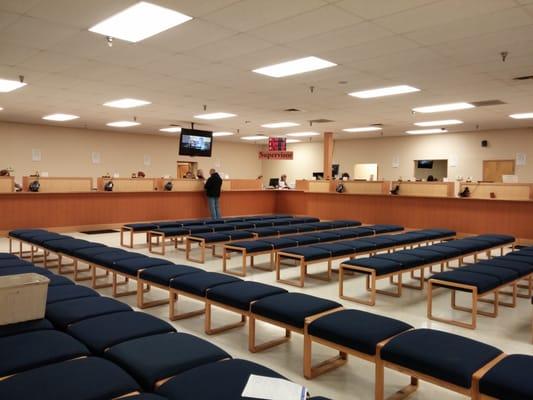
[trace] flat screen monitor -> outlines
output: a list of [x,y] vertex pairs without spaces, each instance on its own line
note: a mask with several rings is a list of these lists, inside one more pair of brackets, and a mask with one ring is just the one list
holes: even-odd
[[419,160],[417,163],[417,168],[422,169],[432,169],[433,167],[433,161],[431,160]]
[[270,178],[269,183],[269,187],[279,187],[279,178]]
[[181,131],[179,147],[179,155],[194,156],[211,157],[212,151],[212,142],[213,144],[212,132],[208,131],[188,129],[182,129]]
[[316,180],[323,180],[324,178],[324,173],[322,172],[313,172],[312,175]]

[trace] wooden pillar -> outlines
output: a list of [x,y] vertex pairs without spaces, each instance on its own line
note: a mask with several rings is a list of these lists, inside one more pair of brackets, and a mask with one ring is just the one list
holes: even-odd
[[332,170],[333,148],[333,132],[324,132],[324,143],[323,148],[324,152],[323,159],[323,165],[324,179],[328,180],[332,179]]

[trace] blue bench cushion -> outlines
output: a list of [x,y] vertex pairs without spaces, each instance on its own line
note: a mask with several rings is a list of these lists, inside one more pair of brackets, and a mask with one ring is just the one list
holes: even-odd
[[456,269],[461,272],[484,274],[499,279],[501,285],[515,280],[521,276],[517,272],[511,269],[505,268],[501,268],[494,266],[488,266],[481,264],[476,264]]
[[[182,236],[187,235],[192,232],[191,231],[193,227],[181,227],[177,226],[179,227],[164,227],[153,229],[153,231],[161,233],[168,237],[177,236]],[[202,232],[210,232],[213,230],[203,226],[198,229],[198,233]]]
[[47,243],[53,241],[67,239],[71,239],[71,238],[67,236],[54,233],[45,233],[47,234],[36,235],[29,238],[27,240],[32,243],[40,246],[47,247]]
[[183,224],[176,221],[162,221],[158,222],[154,222],[153,224],[157,226],[158,230],[160,228],[180,228],[184,225]]
[[246,229],[253,228],[254,226],[254,224],[250,222],[238,221],[236,222],[232,222],[232,224],[236,230]]
[[401,334],[394,338],[385,345],[380,353],[382,359],[465,388],[470,388],[473,373],[503,352],[499,349],[483,343],[457,335],[436,330],[424,329],[418,329]]
[[87,297],[96,297],[100,296],[99,293],[88,287],[79,285],[62,285],[58,286],[53,286],[48,288],[46,303],[50,304],[63,301]]
[[0,260],[17,259],[19,258],[16,255],[8,253],[0,253]]
[[128,228],[130,228],[134,231],[149,231],[158,228],[158,226],[154,223],[134,223],[130,224],[125,224],[124,226]]
[[61,329],[65,329],[68,325],[85,319],[108,314],[127,311],[131,311],[131,308],[125,304],[113,299],[105,297],[88,297],[59,302],[48,305],[46,309],[46,318],[52,322],[53,324]]
[[52,364],[20,373],[0,382],[0,398],[5,399],[30,400],[38,399],[69,400],[75,399],[80,400],[109,399],[116,398],[139,389],[139,385],[124,371],[114,364],[104,359],[93,357],[89,357]]
[[41,233],[45,233],[48,231],[41,229],[15,229],[17,230],[12,230],[9,232],[9,236],[17,238],[22,238],[24,235],[34,233],[40,232]]
[[6,376],[49,364],[89,355],[89,350],[81,343],[67,334],[54,330],[41,330],[0,338],[0,358],[2,361],[0,364],[0,377]]
[[348,228],[346,229],[340,229],[335,231],[335,233],[338,237],[338,240],[347,239],[353,239],[359,237],[361,237],[361,233],[356,229],[358,228]]
[[330,221],[334,226],[336,228],[349,227],[353,227],[360,226],[361,224],[361,222],[356,220],[333,220],[335,221]]
[[204,223],[204,221],[200,219],[201,220],[182,220],[174,221],[181,226],[186,226],[203,225]]
[[296,256],[301,256],[306,261],[311,261],[318,260],[327,259],[331,256],[331,252],[325,249],[320,248],[316,248],[312,246],[307,247],[294,247],[288,248],[283,250],[283,253],[290,254]]
[[533,356],[529,355],[517,355],[511,355],[505,358],[488,371],[480,381],[480,393],[496,398],[508,400],[524,400],[533,398],[533,380],[531,379],[533,368]]
[[21,259],[15,258],[13,259],[0,259],[0,269],[3,268],[10,268],[24,266],[33,266],[33,264],[27,261]]
[[102,254],[113,252],[114,252],[118,249],[115,248],[107,247],[96,247],[92,248],[88,248],[74,251],[71,255],[87,262],[92,262],[94,257],[97,255]]
[[315,233],[309,233],[308,236],[315,237],[320,241],[318,242],[327,242],[332,241],[339,240],[340,236],[333,232],[317,232]]
[[134,252],[131,252],[124,250],[117,249],[113,252],[108,252],[94,255],[91,261],[96,264],[102,266],[106,267],[111,268],[115,262],[122,260],[134,259],[139,258],[146,258],[147,256]]
[[376,224],[371,226],[368,228],[372,228],[375,233],[376,234],[389,233],[394,232],[401,231],[405,228],[403,227],[398,225],[388,224]]
[[446,244],[454,242],[455,241],[449,241],[444,243],[427,246],[423,249],[430,251],[437,252],[441,254],[447,258],[453,258],[458,257],[465,252],[460,249],[454,247],[446,246]]
[[372,237],[368,237],[363,240],[367,242],[371,243],[375,245],[377,249],[385,248],[395,246],[399,244],[397,239],[390,238],[394,235],[382,235],[384,236]]
[[429,234],[436,238],[442,238],[454,236],[457,235],[455,231],[443,228],[430,228],[432,229],[427,229],[423,230],[424,233]]
[[207,298],[232,307],[247,311],[250,309],[251,302],[270,296],[285,293],[287,293],[287,290],[278,287],[257,282],[247,281],[241,281],[239,282],[231,283],[214,287],[207,291]]
[[514,242],[515,241],[515,237],[508,235],[498,234],[494,234],[490,233],[492,234],[486,234],[478,235],[474,237],[470,237],[469,239],[480,240],[484,240],[490,242],[494,245],[505,244],[509,244]]
[[169,265],[173,265],[170,261],[163,259],[153,257],[149,257],[138,255],[141,257],[121,259],[117,261],[113,262],[111,267],[115,270],[122,272],[131,276],[137,276],[137,273],[141,270],[158,266]]
[[270,244],[272,248],[276,250],[288,248],[293,246],[297,246],[297,242],[291,238],[287,237],[288,238],[281,238],[267,239],[261,240],[264,242]]
[[259,237],[263,237],[274,236],[278,234],[278,230],[277,228],[269,227],[257,227],[253,229],[248,229],[248,232],[255,234]]
[[316,314],[342,306],[338,303],[330,300],[300,293],[285,293],[267,297],[252,304],[251,311],[255,314],[299,328],[304,328],[304,323],[306,318]]
[[229,240],[236,240],[249,239],[254,237],[254,236],[251,232],[245,231],[233,231],[235,232],[230,232],[226,233],[229,235]]
[[191,236],[192,238],[203,239],[205,243],[220,242],[229,241],[230,237],[229,233],[217,232],[210,232],[206,233],[200,233],[192,235]]
[[344,245],[341,243],[325,243],[321,244],[316,244],[309,247],[314,248],[325,250],[329,252],[331,257],[336,257],[349,255],[354,253],[354,249],[352,247]]
[[483,240],[459,239],[460,240],[449,241],[442,244],[443,246],[456,248],[464,252],[471,252],[484,250],[494,246],[491,243]]
[[140,278],[145,280],[151,282],[164,286],[169,286],[171,280],[177,277],[188,274],[197,273],[203,273],[204,271],[198,268],[184,265],[163,265],[149,268],[141,271],[139,275]]
[[521,251],[517,252],[513,252],[506,255],[505,258],[508,260],[521,262],[526,263],[533,265],[533,255],[530,255],[526,253],[522,253]]
[[308,332],[312,335],[366,354],[375,355],[377,344],[386,339],[387,339],[414,327],[401,321],[386,317],[358,310],[342,310],[319,318],[311,323],[308,327]]
[[333,229],[334,227],[334,225],[330,222],[316,222],[314,223],[308,223],[308,225],[314,227],[316,231],[317,230],[326,230]]
[[162,320],[151,315],[141,312],[129,311],[93,317],[73,324],[68,327],[67,332],[82,342],[94,353],[103,353],[105,349],[129,340],[152,335],[166,333],[175,332],[174,327]]
[[413,256],[423,259],[425,264],[434,263],[441,261],[446,259],[447,257],[441,253],[437,252],[431,250],[431,247],[426,247],[424,248],[419,248],[408,250],[404,250],[399,253],[403,254]]
[[275,229],[279,235],[285,235],[289,234],[298,233],[299,231],[299,225],[291,225],[287,226],[279,226],[272,229]]
[[306,224],[302,224],[294,225],[294,227],[297,227],[298,231],[298,233],[308,232],[312,232],[317,230],[312,226],[308,225],[310,224],[304,223]]
[[403,270],[404,269],[411,268],[419,266],[425,264],[425,260],[423,258],[410,255],[403,252],[397,252],[389,254],[380,254],[373,257],[373,259],[379,259],[392,261],[401,264]]
[[254,223],[255,227],[255,228],[272,227],[273,225],[273,224],[272,220],[262,220]]
[[365,237],[365,239],[345,240],[338,242],[338,244],[341,244],[352,248],[354,252],[359,252],[361,253],[370,251],[377,248],[377,246],[373,243],[368,242]]
[[[195,226],[190,226],[184,227],[188,232],[188,234],[192,234],[190,235],[201,233],[214,232],[213,228],[209,226],[203,225],[193,225]],[[172,234],[171,234],[171,236],[177,236]]]
[[[151,390],[157,381],[170,377],[199,366],[232,357],[227,353],[206,340],[184,333],[172,333],[155,335],[131,340],[117,345],[111,348],[106,352],[106,356],[130,373],[146,390]],[[204,386],[212,386],[213,382],[205,381]]]
[[[446,271],[434,275],[429,279],[434,279],[477,287],[478,293],[484,293],[493,289],[501,285],[501,281],[497,278],[489,275],[471,272],[466,271],[462,272],[458,270]],[[457,288],[456,290],[464,291],[463,289]],[[434,284],[438,285],[440,284],[436,283]]]
[[234,282],[241,281],[239,278],[219,273],[206,272],[202,274],[188,274],[174,278],[170,283],[170,287],[203,297],[208,289],[216,286]]
[[43,330],[47,330],[54,329],[53,325],[48,320],[44,319],[37,319],[39,320],[34,320],[0,326],[0,338],[9,336],[14,335],[18,335],[23,333],[28,332]]
[[171,400],[212,400],[216,399],[233,400],[253,400],[255,399],[241,396],[251,374],[275,378],[286,379],[276,372],[268,368],[246,360],[235,359],[209,364],[195,368],[182,373],[169,380],[156,390],[156,393],[164,396]]
[[69,238],[71,239],[64,239],[54,240],[46,243],[46,247],[52,251],[70,254],[78,250],[89,248],[100,247],[104,246],[103,244],[95,243],[79,239]]
[[307,234],[305,235],[294,235],[286,237],[288,239],[295,241],[297,246],[303,246],[318,243],[320,242],[319,238]]
[[520,276],[524,276],[529,274],[533,272],[533,264],[528,263],[524,262],[516,261],[516,259],[509,259],[509,256],[502,256],[504,257],[499,257],[488,260],[483,260],[478,262],[479,266],[480,265],[494,266],[500,268],[507,268],[517,272]]
[[[403,269],[402,264],[398,262],[374,257],[368,258],[362,258],[358,259],[348,260],[342,263],[344,265],[348,265],[361,267],[373,270],[375,270],[377,276],[395,272],[399,271]],[[368,274],[370,272],[362,271],[358,270],[359,272]]]
[[[231,242],[231,246],[240,248],[244,249],[248,253],[254,253],[267,251],[272,250],[272,246],[268,243],[260,240],[255,240],[251,241],[243,241],[232,243]],[[230,249],[228,249],[228,251],[233,251]]]

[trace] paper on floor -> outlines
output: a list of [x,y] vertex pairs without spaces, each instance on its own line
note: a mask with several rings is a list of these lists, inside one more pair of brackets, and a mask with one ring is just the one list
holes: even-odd
[[241,396],[252,398],[268,400],[305,400],[307,395],[307,389],[302,386],[284,379],[261,376],[251,374]]

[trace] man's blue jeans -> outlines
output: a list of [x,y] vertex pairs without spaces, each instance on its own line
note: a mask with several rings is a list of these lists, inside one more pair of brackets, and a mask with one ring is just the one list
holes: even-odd
[[217,197],[207,197],[208,201],[208,207],[212,218],[216,219],[221,218],[220,210],[219,205],[219,198]]

